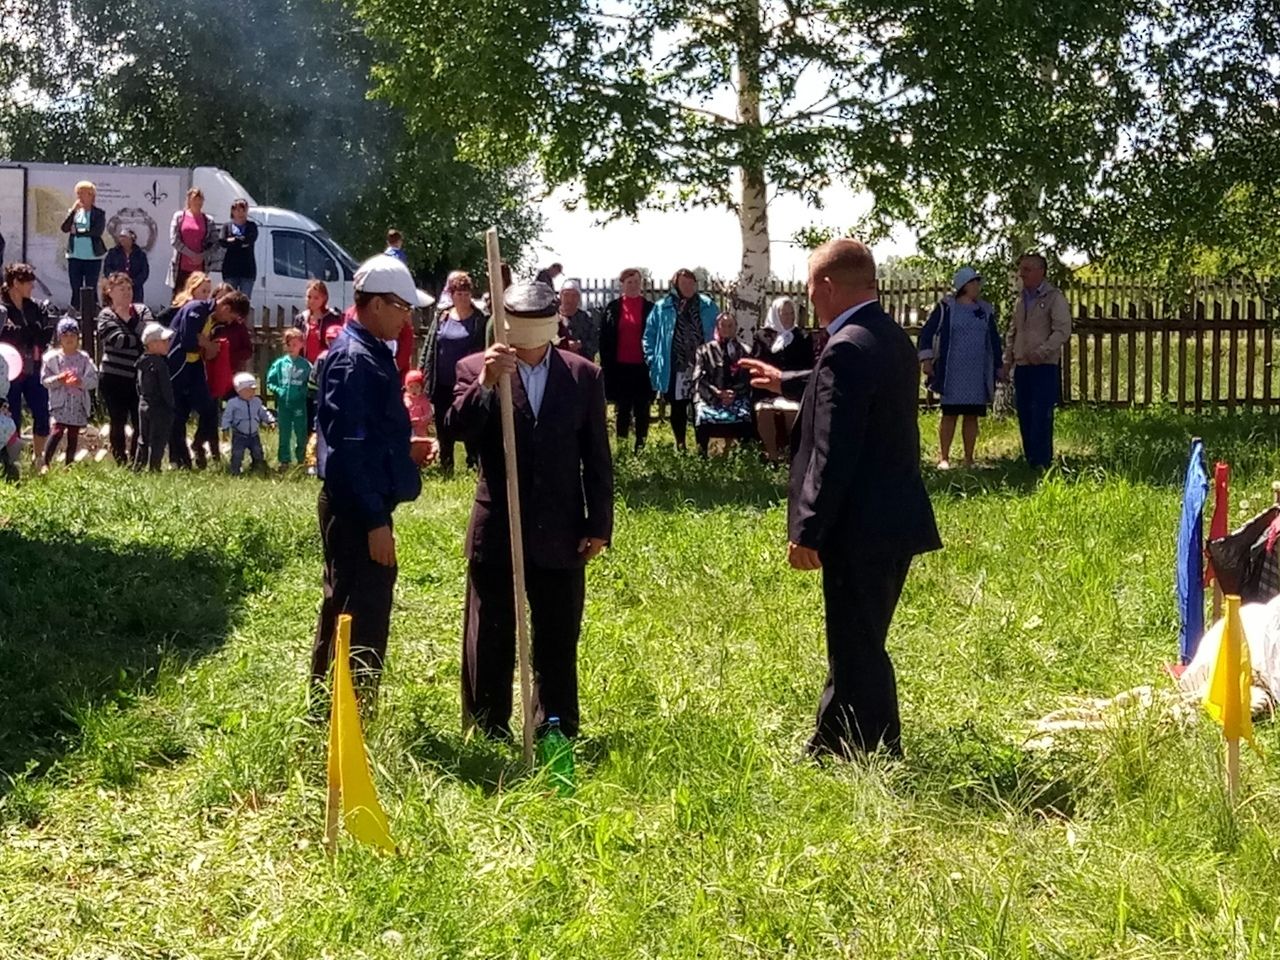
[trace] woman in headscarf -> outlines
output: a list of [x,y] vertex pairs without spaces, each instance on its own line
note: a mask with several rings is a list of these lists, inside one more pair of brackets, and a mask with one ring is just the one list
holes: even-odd
[[[813,369],[814,364],[813,342],[807,332],[798,326],[798,311],[795,303],[790,297],[781,297],[774,300],[770,307],[765,327],[756,337],[753,355],[784,371],[801,371]],[[765,456],[771,462],[779,462],[783,459],[782,448],[787,445],[799,408],[799,402],[782,397],[761,393],[755,405],[758,431],[765,449]]]
[[682,268],[672,277],[670,293],[655,306],[645,327],[643,339],[644,359],[648,366],[653,389],[666,396],[676,449],[685,451],[692,377],[698,348],[713,339],[719,310],[713,300],[698,291],[698,282],[692,270]]
[[741,360],[749,354],[737,336],[737,320],[733,313],[724,312],[719,315],[712,339],[698,348],[692,378],[696,441],[701,455],[705,458],[711,437],[746,440],[755,436],[750,397],[750,374],[741,367]]
[[958,418],[963,420],[964,466],[973,466],[980,417],[984,417],[993,399],[995,382],[1004,376],[1002,343],[996,326],[994,307],[980,298],[982,278],[973,267],[964,267],[957,272],[953,280],[954,294],[943,298],[931,313],[919,337],[919,356],[927,387],[941,396],[940,444],[939,469],[950,469],[949,458]]

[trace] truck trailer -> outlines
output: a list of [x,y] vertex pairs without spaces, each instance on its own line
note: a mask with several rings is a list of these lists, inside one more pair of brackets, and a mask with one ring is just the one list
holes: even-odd
[[[283,208],[260,205],[229,172],[215,167],[172,168],[7,162],[0,162],[0,234],[6,239],[5,262],[23,261],[32,265],[56,308],[62,311],[79,309],[69,287],[66,259],[67,239],[60,226],[75,201],[75,183],[90,180],[97,188],[97,205],[106,212],[108,250],[121,230],[132,229],[150,264],[150,277],[145,286],[146,304],[156,311],[168,306],[174,292],[164,285],[171,257],[170,226],[174,214],[185,207],[187,190],[194,185],[205,195],[204,211],[220,225],[229,218],[232,200],[243,198],[250,203],[250,218],[260,226],[255,252],[258,275],[252,299],[256,324],[265,308],[291,315],[291,308],[305,309],[305,289],[312,280],[323,280],[329,288],[330,303],[340,310],[351,304],[356,261],[320,225],[304,215]],[[215,282],[220,281],[221,249],[215,250],[211,266]]]

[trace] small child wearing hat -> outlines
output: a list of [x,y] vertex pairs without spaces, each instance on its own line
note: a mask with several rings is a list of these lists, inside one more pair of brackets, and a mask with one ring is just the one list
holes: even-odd
[[256,395],[257,384],[255,376],[248,373],[237,373],[232,381],[237,395],[227,402],[221,423],[222,429],[231,431],[232,448],[230,463],[230,474],[240,475],[244,453],[248,450],[253,469],[265,469],[266,463],[259,432],[261,425],[273,426],[276,422],[275,418]]
[[156,322],[149,322],[144,326],[142,334],[143,352],[135,363],[137,388],[139,399],[139,442],[135,454],[134,469],[140,471],[145,467],[152,472],[160,472],[165,451],[170,439],[176,404],[167,357],[174,331]]
[[60,443],[65,436],[67,443],[65,460],[68,465],[73,464],[77,450],[80,431],[88,425],[91,411],[90,391],[96,389],[98,381],[98,371],[92,359],[80,349],[80,327],[74,319],[64,318],[58,322],[56,329],[59,345],[44,354],[42,368],[42,382],[48,391],[50,414],[55,424],[45,448],[41,474],[46,473]]
[[298,328],[289,328],[283,335],[286,354],[273,362],[268,371],[266,380],[268,391],[275,395],[277,417],[279,424],[278,460],[282,469],[294,462],[303,463],[308,435],[307,422],[307,403],[312,366],[302,355],[305,344],[304,334]]
[[433,463],[437,452],[437,443],[430,435],[429,431],[433,418],[433,409],[429,398],[425,395],[424,374],[420,369],[412,369],[406,375],[403,396],[403,401],[409,416],[411,432],[410,439],[410,456],[419,467]]

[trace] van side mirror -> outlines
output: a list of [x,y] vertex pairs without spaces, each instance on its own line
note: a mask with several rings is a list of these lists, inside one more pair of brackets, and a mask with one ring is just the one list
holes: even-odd
[[322,279],[327,282],[338,281],[338,272],[335,264],[331,261],[326,261],[323,270],[323,275]]

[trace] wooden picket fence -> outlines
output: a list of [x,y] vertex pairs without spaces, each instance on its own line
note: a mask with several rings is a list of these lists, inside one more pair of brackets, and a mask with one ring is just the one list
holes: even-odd
[[[1199,285],[1178,303],[1164,293],[1138,283],[1109,282],[1071,286],[1066,292],[1073,312],[1073,333],[1061,361],[1063,403],[1114,407],[1143,407],[1165,403],[1181,411],[1254,409],[1267,410],[1280,405],[1280,384],[1276,378],[1277,336],[1272,306],[1247,287],[1237,284]],[[881,303],[914,339],[933,307],[948,290],[946,285],[907,277],[887,277],[881,281]],[[297,309],[264,309],[254,318],[255,368],[261,376],[280,351],[282,330],[297,323]],[[584,309],[597,310],[620,293],[617,280],[581,280]],[[796,301],[804,327],[813,325],[804,282],[775,282],[767,290],[768,297],[789,296]],[[415,311],[415,360],[429,316]],[[1013,300],[1006,295],[996,303],[1004,329]],[[652,286],[644,292],[653,299],[664,295],[666,287]],[[714,287],[707,292],[724,304],[727,292]],[[987,284],[993,302],[995,284]]]

